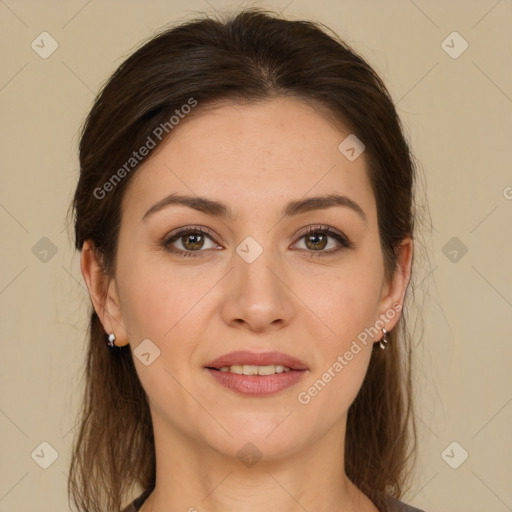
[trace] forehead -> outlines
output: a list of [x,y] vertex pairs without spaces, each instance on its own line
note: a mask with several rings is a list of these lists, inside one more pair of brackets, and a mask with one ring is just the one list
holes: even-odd
[[336,193],[347,195],[360,204],[370,215],[373,208],[373,196],[367,175],[364,154],[351,162],[337,147],[351,133],[340,125],[335,125],[319,113],[312,104],[289,98],[277,98],[249,105],[222,104],[203,110],[178,124],[166,140],[139,166],[125,194],[123,203],[132,205],[126,212],[137,210],[141,215],[155,202],[173,192],[203,196],[229,203],[236,216],[247,211],[265,211],[274,206],[281,208],[283,201],[309,196]]

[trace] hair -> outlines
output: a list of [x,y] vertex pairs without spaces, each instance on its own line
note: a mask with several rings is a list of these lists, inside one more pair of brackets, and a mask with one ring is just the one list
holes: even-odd
[[[186,117],[186,122],[206,109],[227,102],[250,105],[280,97],[292,97],[314,106],[320,114],[355,134],[365,145],[364,159],[377,206],[379,237],[387,279],[397,270],[397,250],[405,237],[413,238],[415,217],[413,193],[417,170],[395,107],[385,85],[368,63],[328,28],[319,22],[286,20],[267,10],[250,8],[219,19],[204,16],[161,31],[139,47],[118,68],[101,89],[81,130],[79,146],[80,176],[71,206],[76,250],[81,250],[86,239],[91,241],[106,276],[114,278],[123,193],[139,165],[121,175],[100,200],[98,192],[124,166],[142,145],[181,108],[193,98],[198,104]],[[72,451],[68,491],[79,511],[118,511],[137,485],[149,494],[156,484],[156,460],[152,421],[146,393],[141,386],[128,345],[112,354],[105,345],[105,332],[95,309],[91,308],[88,338],[84,398]],[[373,351],[364,382],[348,412],[344,460],[347,477],[382,510],[386,510],[385,493],[399,499],[406,489],[416,454],[416,429],[412,404],[411,343],[405,316],[409,295],[408,291],[397,326],[389,335],[388,349]],[[164,139],[154,141],[158,147]]]

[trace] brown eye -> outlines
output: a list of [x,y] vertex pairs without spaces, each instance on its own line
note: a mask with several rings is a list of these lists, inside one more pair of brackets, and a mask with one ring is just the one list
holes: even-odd
[[324,249],[327,244],[328,236],[324,233],[320,232],[316,232],[316,233],[305,236],[305,242],[307,247],[313,250],[320,250]]
[[201,249],[204,244],[204,234],[191,233],[181,236],[181,242],[183,246],[186,250],[196,250]]
[[[304,239],[305,252],[306,251],[312,256],[327,256],[335,254],[346,248],[350,248],[353,246],[346,237],[334,231],[330,228],[326,226],[314,226],[309,228],[306,232],[302,234],[300,240]],[[335,244],[330,244],[329,239],[335,240]],[[325,250],[328,245],[330,245],[329,250]]]
[[[165,249],[172,253],[176,253],[183,256],[199,256],[208,249],[219,247],[213,240],[211,235],[208,232],[201,228],[190,228],[190,227],[181,230],[165,238],[162,243]],[[204,246],[210,240],[210,246]]]

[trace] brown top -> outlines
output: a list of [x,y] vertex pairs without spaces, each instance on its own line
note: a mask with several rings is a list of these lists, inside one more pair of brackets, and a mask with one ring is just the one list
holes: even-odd
[[[385,512],[424,512],[424,511],[414,507],[406,504],[388,495],[385,495],[388,506],[388,510]],[[144,502],[153,490],[149,489],[137,498],[125,508],[120,512],[138,512]]]

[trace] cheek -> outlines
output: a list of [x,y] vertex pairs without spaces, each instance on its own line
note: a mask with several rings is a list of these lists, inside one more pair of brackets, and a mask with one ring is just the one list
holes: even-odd
[[142,255],[135,255],[118,268],[120,287],[119,291],[123,320],[135,343],[142,339],[149,338],[155,341],[158,345],[172,339],[179,332],[183,325],[189,324],[196,313],[196,305],[214,283],[210,283],[211,278],[203,274],[199,276],[194,271],[176,270],[171,272],[168,265],[162,265],[162,258],[156,259]]
[[[315,367],[309,379],[299,391],[303,393],[297,397],[299,402],[310,409],[311,414],[327,415],[333,422],[346,412],[355,398],[364,380],[373,349],[373,344],[379,337],[371,328],[378,319],[378,309],[382,280],[382,276],[376,263],[369,264],[368,260],[361,258],[352,265],[341,269],[336,278],[323,282],[323,286],[313,288],[306,294],[308,307],[316,314],[310,317],[311,323],[318,325],[315,337],[318,354]],[[322,322],[317,322],[318,317]]]
[[299,410],[310,423],[309,427],[312,432],[321,433],[325,432],[334,424],[343,420],[356,397],[365,378],[372,351],[371,345],[359,344],[359,347],[352,347],[351,351],[349,343],[345,350],[341,350],[331,355],[325,365],[312,375],[309,380],[298,390],[297,399]]
[[373,325],[378,318],[378,306],[381,292],[382,276],[373,267],[364,265],[358,266],[354,265],[354,267],[343,269],[337,277],[323,282],[323,286],[310,289],[305,296],[309,307],[323,323],[322,336],[326,341],[324,345],[335,351],[346,350],[350,343],[368,328]]

